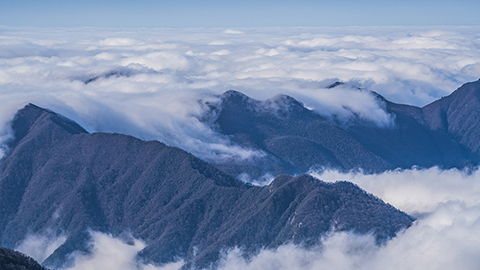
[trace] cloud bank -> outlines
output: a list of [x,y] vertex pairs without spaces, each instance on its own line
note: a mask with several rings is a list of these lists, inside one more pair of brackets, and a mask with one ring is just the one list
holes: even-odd
[[[478,79],[480,72],[480,32],[478,27],[387,27],[303,28],[185,29],[128,29],[120,30],[87,28],[49,29],[0,27],[0,145],[12,137],[7,123],[16,111],[29,102],[54,110],[78,122],[89,131],[116,132],[128,134],[147,140],[155,139],[184,149],[206,160],[243,159],[261,157],[263,153],[237,147],[226,138],[212,131],[196,118],[204,110],[197,100],[212,97],[230,89],[239,90],[256,99],[264,100],[278,94],[289,94],[324,116],[335,116],[346,121],[354,115],[382,126],[388,126],[392,119],[367,90],[374,90],[392,101],[418,105],[424,105],[449,93],[464,83]],[[329,89],[328,86],[337,81],[347,82],[346,85]]]

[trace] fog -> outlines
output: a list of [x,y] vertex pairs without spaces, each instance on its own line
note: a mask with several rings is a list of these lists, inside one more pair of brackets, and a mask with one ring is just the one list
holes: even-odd
[[15,249],[25,254],[27,254],[31,257],[40,262],[42,262],[46,259],[60,246],[66,242],[67,236],[62,234],[56,235],[52,230],[48,230],[43,233],[31,233],[27,234],[25,238]]
[[73,266],[67,269],[76,270],[158,270],[174,270],[178,269],[183,265],[182,261],[172,263],[161,266],[157,266],[153,264],[141,262],[136,259],[136,254],[146,246],[144,242],[129,236],[127,240],[114,237],[111,235],[94,231],[90,232],[92,239],[92,248],[90,254],[73,253],[70,257],[73,257]]

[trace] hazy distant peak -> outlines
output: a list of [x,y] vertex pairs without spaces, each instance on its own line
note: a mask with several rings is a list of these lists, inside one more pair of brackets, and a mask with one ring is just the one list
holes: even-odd
[[329,89],[334,88],[340,85],[344,85],[345,83],[337,81],[337,82],[334,83],[329,85],[330,86],[325,87]]

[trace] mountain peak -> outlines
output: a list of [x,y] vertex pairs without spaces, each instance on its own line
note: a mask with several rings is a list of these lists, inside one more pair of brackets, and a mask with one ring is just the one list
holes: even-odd
[[304,108],[304,104],[300,102],[294,98],[288,95],[280,94],[278,94],[272,98],[267,100],[267,102],[275,103],[275,104],[287,106],[295,106]]
[[221,97],[225,100],[240,100],[249,99],[249,97],[243,93],[235,90],[228,90],[222,94]]
[[88,133],[85,129],[73,121],[61,115],[33,104],[29,103],[23,108],[17,112],[12,122],[12,126],[15,136],[14,140],[8,145],[11,147],[15,146],[18,142],[32,132],[36,133],[47,130],[51,131],[59,128],[65,132],[71,134]]
[[256,105],[257,106],[259,102],[240,92],[235,90],[229,90],[225,92],[220,96],[222,105],[222,109],[225,109],[226,107],[235,108],[234,110],[238,110],[238,109],[251,111],[256,109]]

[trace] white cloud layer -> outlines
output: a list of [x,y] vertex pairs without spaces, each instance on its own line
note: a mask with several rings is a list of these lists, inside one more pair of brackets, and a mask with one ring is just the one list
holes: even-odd
[[[465,82],[478,79],[480,72],[480,27],[371,27],[327,28],[163,29],[131,29],[119,30],[86,28],[70,29],[0,28],[0,144],[12,136],[7,124],[17,109],[29,102],[52,109],[78,122],[90,131],[120,132],[146,139],[156,139],[173,146],[177,146],[207,160],[257,157],[262,153],[236,147],[226,138],[214,133],[194,117],[203,111],[197,100],[232,89],[242,91],[254,98],[266,99],[280,93],[291,95],[323,115],[335,115],[345,120],[355,115],[383,126],[391,124],[391,118],[367,91],[356,90],[356,87],[376,91],[393,101],[419,105],[424,105],[451,92]],[[347,82],[350,86],[329,89],[325,87],[338,80]]]

